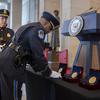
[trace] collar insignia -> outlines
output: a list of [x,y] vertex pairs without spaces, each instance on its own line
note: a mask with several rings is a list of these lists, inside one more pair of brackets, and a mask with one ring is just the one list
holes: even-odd
[[7,33],[7,37],[11,38],[9,37],[11,37],[10,33]]

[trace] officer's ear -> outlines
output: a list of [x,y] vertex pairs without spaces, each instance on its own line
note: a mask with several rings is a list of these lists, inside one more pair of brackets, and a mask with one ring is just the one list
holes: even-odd
[[39,21],[43,26],[47,24],[47,20],[45,18],[41,17]]

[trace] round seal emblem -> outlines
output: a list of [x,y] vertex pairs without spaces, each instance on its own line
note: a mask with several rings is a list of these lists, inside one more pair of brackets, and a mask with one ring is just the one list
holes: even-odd
[[73,18],[69,24],[68,30],[70,35],[73,36],[77,36],[75,35],[79,34],[83,27],[83,18],[81,16],[77,16]]

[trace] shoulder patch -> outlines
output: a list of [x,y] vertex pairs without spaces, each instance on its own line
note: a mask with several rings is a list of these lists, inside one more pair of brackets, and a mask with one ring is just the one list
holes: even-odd
[[38,37],[41,39],[43,39],[45,35],[44,31],[42,30],[38,30]]

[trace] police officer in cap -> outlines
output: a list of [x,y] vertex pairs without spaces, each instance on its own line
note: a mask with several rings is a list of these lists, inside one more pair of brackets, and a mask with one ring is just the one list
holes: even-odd
[[[11,39],[14,34],[14,31],[11,29],[7,27],[7,20],[9,15],[9,11],[5,9],[0,9],[0,53],[11,41]],[[7,76],[5,74],[1,72],[0,75],[0,86],[1,96],[1,100],[13,100],[13,92],[12,94],[13,90],[12,92],[13,88],[13,84],[12,86],[13,83],[11,79],[10,81]]]
[[[10,45],[3,51],[3,56],[1,53],[0,58],[0,66],[2,63],[3,67],[3,69],[1,65],[0,67],[0,71],[4,72],[8,76],[12,79],[23,80],[26,84],[26,86],[27,100],[49,100],[48,94],[49,96],[49,91],[46,90],[50,88],[49,87],[47,80],[46,82],[44,77],[48,77],[57,78],[61,77],[61,74],[55,71],[53,71],[50,67],[49,69],[48,63],[45,57],[43,51],[44,53],[44,39],[46,34],[58,27],[59,27],[60,23],[59,22],[53,15],[48,12],[45,11],[41,17],[39,21],[40,22],[31,23],[23,26],[18,29],[14,36]],[[9,59],[7,63],[10,65],[8,69],[5,69],[5,62],[7,61],[2,60],[2,55],[3,57],[3,59],[8,57]],[[17,59],[12,59],[13,57],[16,58]],[[14,53],[15,50],[17,52],[14,54]],[[15,54],[18,53],[18,56]],[[24,78],[21,77],[25,76],[24,77]],[[14,57],[15,56],[13,55],[17,56],[15,57]],[[13,60],[10,60],[11,59]],[[16,66],[13,66],[14,65]]]
[[[33,31],[31,28],[29,34],[28,32],[29,38],[29,45],[32,51],[31,50],[33,59],[33,65],[31,65],[33,69],[33,73],[27,72],[26,85],[27,100],[50,100],[50,85],[48,81],[48,80],[45,79],[44,76],[55,78],[58,78],[62,76],[60,74],[56,72],[51,70],[49,67],[47,62],[43,54],[44,42],[45,35],[49,33],[51,31],[59,27],[60,23],[59,22],[53,15],[48,12],[44,11],[42,16],[39,21],[39,23],[35,23],[36,25],[36,27]],[[39,75],[35,75],[34,72],[40,72],[41,74],[41,78]],[[31,68],[30,70],[32,70]]]
[[9,11],[5,9],[0,9],[0,45],[1,49],[0,50],[4,48],[8,43],[9,45],[9,43],[11,39],[14,34],[14,31],[11,29],[7,27],[7,20],[9,15]]

